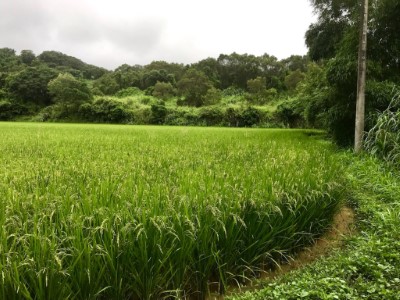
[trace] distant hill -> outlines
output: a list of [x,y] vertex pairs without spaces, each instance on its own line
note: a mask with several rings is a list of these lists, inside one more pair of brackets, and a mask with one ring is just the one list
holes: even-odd
[[46,64],[50,67],[76,75],[77,72],[81,72],[83,77],[87,79],[96,79],[100,77],[108,71],[106,69],[89,64],[85,63],[79,59],[56,51],[45,51],[36,57],[38,60]]

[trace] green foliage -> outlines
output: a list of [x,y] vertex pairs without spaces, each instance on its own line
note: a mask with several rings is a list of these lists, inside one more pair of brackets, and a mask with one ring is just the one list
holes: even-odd
[[400,186],[399,173],[387,168],[375,159],[365,156],[354,157],[351,153],[347,153],[344,157],[343,163],[347,165],[345,175],[350,201],[356,212],[357,229],[354,235],[347,239],[346,247],[332,251],[331,255],[297,271],[292,272],[274,281],[261,281],[262,290],[249,292],[227,298],[237,300],[288,299],[399,299],[400,295],[400,237],[398,229],[400,222]]
[[244,89],[239,88],[232,86],[230,86],[222,91],[222,95],[225,96],[244,96],[246,92],[245,91]]
[[162,82],[169,83],[173,85],[175,84],[175,78],[173,74],[168,74],[166,70],[162,69],[158,70],[151,70],[143,73],[142,76],[142,84],[141,88],[144,90],[149,89],[147,88],[154,87],[157,83],[158,82]]
[[220,88],[220,65],[218,61],[214,58],[208,58],[200,61],[190,66],[197,70],[204,73],[209,79],[212,83],[215,88]]
[[366,135],[365,143],[365,147],[368,152],[384,160],[398,169],[400,169],[400,95],[397,95],[386,110],[379,114],[376,123]]
[[160,82],[158,81],[154,86],[152,94],[155,97],[164,100],[166,100],[174,96],[175,92],[175,90],[171,83],[169,82]]
[[220,90],[215,88],[216,87],[211,87],[207,92],[205,96],[204,105],[215,105],[219,103],[222,98],[222,94]]
[[0,99],[6,99],[8,96],[7,92],[3,89],[0,88]]
[[27,108],[17,103],[12,102],[5,100],[0,100],[0,120],[3,121],[13,120],[16,117],[23,115],[27,113]]
[[85,82],[77,79],[70,74],[66,73],[64,74],[59,74],[56,78],[51,80],[48,84],[48,89],[50,93],[53,97],[55,103],[61,104],[67,106],[73,106],[77,107],[83,103],[91,101],[92,97],[91,91],[90,91]]
[[241,118],[241,125],[245,127],[251,127],[256,125],[259,124],[259,123],[261,119],[261,115],[259,111],[255,108],[251,106],[248,106],[247,108],[242,111]]
[[302,73],[306,73],[308,68],[308,65],[310,61],[310,59],[308,56],[292,55],[291,56],[281,61],[283,65],[287,68],[288,71],[293,72],[297,70],[301,71]]
[[112,73],[106,73],[93,82],[93,87],[99,90],[105,95],[113,95],[117,93],[120,89],[120,85],[117,82]]
[[21,62],[27,65],[31,65],[36,58],[35,54],[30,50],[22,50],[19,57],[20,57]]
[[286,88],[290,91],[295,91],[299,83],[304,80],[305,76],[305,74],[298,69],[294,71],[291,71],[285,78],[285,84]]
[[157,102],[159,103],[153,104],[151,106],[151,123],[154,124],[164,124],[167,113],[167,109],[165,105],[165,102],[161,101]]
[[115,96],[121,98],[132,96],[142,95],[144,93],[138,88],[134,87],[131,87],[123,89],[115,93]]
[[247,81],[260,75],[260,71],[257,64],[256,57],[254,55],[231,53],[233,54],[228,55],[222,54],[218,57],[217,61],[219,65],[219,70],[221,81],[221,88],[224,89],[230,86],[240,87],[238,88],[246,89]]
[[304,121],[301,109],[301,105],[299,105],[298,101],[299,100],[295,99],[293,100],[285,101],[277,107],[276,116],[280,122],[282,122],[286,126],[290,128],[302,127],[304,123]]
[[128,65],[124,64],[116,69],[112,75],[118,85],[120,89],[126,89],[132,87],[138,87],[138,89],[141,85],[141,72],[142,72],[141,68],[132,67]]
[[208,91],[212,86],[211,82],[203,73],[192,68],[188,70],[182,78],[177,84],[178,92],[179,95],[184,97],[183,104],[199,107],[203,105],[206,101],[206,96]]
[[250,103],[262,105],[276,98],[278,94],[277,90],[274,88],[266,89],[267,85],[266,84],[266,79],[261,77],[257,77],[257,78],[249,80],[248,79],[247,86],[250,94],[246,97]]
[[398,58],[400,57],[400,24],[398,20],[398,17],[400,13],[400,2],[395,0],[381,0],[373,2],[374,7],[371,11],[371,27],[368,44],[368,55],[381,66],[384,74],[384,79],[396,82],[400,82],[400,75],[398,71],[400,68],[400,62]]
[[356,31],[359,26],[354,26],[354,19],[358,22],[358,12],[359,14],[358,3],[356,0],[310,0],[318,16],[318,19],[316,23],[310,25],[305,37],[306,43],[309,49],[309,55],[312,60],[317,61],[323,59],[327,59],[335,57],[336,53],[343,38],[349,27],[353,27]]
[[149,71],[154,70],[158,71],[160,70],[164,70],[167,75],[167,80],[158,80],[160,81],[169,82],[174,85],[175,81],[179,81],[181,79],[185,72],[186,68],[183,64],[171,63],[164,61],[154,61],[149,64],[143,67],[144,71]]
[[222,126],[225,115],[223,110],[217,106],[207,106],[209,107],[204,107],[200,109],[199,115],[200,119],[204,122],[206,126]]
[[32,103],[36,105],[43,106],[51,104],[51,97],[48,91],[47,86],[50,81],[59,74],[54,70],[45,66],[39,66],[37,67],[28,67],[16,73],[12,73],[7,77],[6,82],[6,87],[10,94],[14,99],[23,103]]
[[100,98],[91,103],[85,103],[80,106],[79,111],[80,114],[83,119],[89,122],[102,123],[125,123],[132,122],[133,116],[132,114],[123,103],[113,100],[109,98]]
[[265,92],[266,88],[266,82],[265,78],[260,77],[256,77],[258,78],[248,80],[247,83],[247,87],[248,91],[252,94],[261,94],[261,95]]
[[17,56],[15,50],[14,50],[10,48],[0,48],[0,72],[6,72],[13,71],[18,68],[19,61]]
[[48,65],[49,67],[58,69],[62,72],[66,72],[74,73],[70,69],[79,71],[82,76],[87,79],[95,79],[99,78],[106,73],[106,69],[87,64],[76,58],[56,51],[45,51],[36,57],[38,60]]
[[[207,295],[209,281],[217,282],[222,292],[228,283],[244,281],[258,272],[260,266],[279,260],[310,243],[327,228],[340,202],[342,165],[336,158],[330,144],[309,138],[306,131],[261,130],[255,129],[188,128],[42,124],[2,123],[0,131],[2,135],[0,167],[3,179],[0,185],[0,243],[1,247],[0,266],[2,273],[0,288],[0,297],[6,299],[62,299],[71,298],[138,299],[185,298],[196,295],[202,300]],[[103,98],[102,105],[108,106]]]
[[[310,116],[310,121],[324,126],[341,145],[349,145],[353,143],[355,116],[355,105],[357,81],[357,54],[359,35],[358,31],[360,19],[359,3],[354,0],[316,0],[311,2],[318,15],[318,22],[312,25],[306,35],[306,40],[311,58],[315,60],[328,59],[325,67],[326,89],[315,92],[311,91],[306,96],[310,101],[306,106],[306,116]],[[389,85],[400,85],[399,69],[400,33],[397,17],[400,10],[400,2],[391,0],[370,1],[370,11],[368,40],[367,63],[366,115],[370,116],[377,110],[383,110],[389,103],[391,99]],[[366,130],[370,129],[371,122],[367,122]]]

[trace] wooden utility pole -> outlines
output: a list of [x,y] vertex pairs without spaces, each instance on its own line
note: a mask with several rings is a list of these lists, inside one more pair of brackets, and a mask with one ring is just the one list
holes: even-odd
[[368,0],[362,0],[362,16],[361,25],[359,46],[358,61],[358,71],[357,94],[356,116],[355,125],[355,139],[354,152],[359,153],[363,148],[363,140],[365,112],[365,97],[366,75],[366,63],[367,41],[368,19]]

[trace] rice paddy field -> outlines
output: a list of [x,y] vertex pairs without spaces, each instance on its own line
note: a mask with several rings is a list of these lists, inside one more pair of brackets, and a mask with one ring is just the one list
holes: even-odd
[[342,167],[330,142],[323,140],[317,131],[291,130],[168,127],[19,123],[0,123],[0,299],[204,299],[210,290],[223,293],[228,285],[243,283],[269,269],[277,262],[309,244],[328,228],[342,201]]

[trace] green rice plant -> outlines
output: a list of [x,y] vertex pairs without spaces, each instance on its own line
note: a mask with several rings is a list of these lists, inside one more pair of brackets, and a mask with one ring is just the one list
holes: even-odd
[[0,212],[0,299],[158,299],[163,298],[204,299],[211,289],[223,293],[229,284],[242,284],[310,243],[328,227],[342,200],[341,164],[334,155],[335,148],[328,142],[314,136],[320,134],[314,131],[288,130],[158,127],[95,125],[0,123],[0,204],[3,208]]

